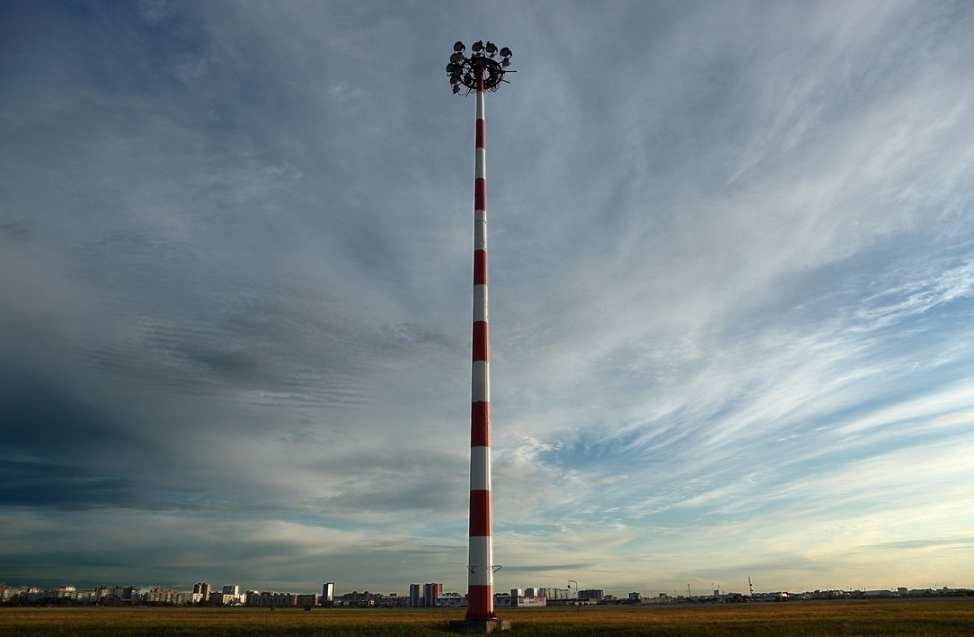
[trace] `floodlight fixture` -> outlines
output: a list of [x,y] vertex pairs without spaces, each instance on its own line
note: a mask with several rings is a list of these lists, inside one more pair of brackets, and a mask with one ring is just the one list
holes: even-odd
[[[504,79],[504,75],[510,65],[511,50],[507,47],[499,48],[493,42],[485,42],[477,40],[471,47],[471,53],[468,58],[463,52],[465,48],[462,42],[457,42],[454,46],[454,52],[450,57],[450,64],[446,68],[452,85],[459,83],[463,84],[468,90],[468,94],[478,89],[478,77],[483,78],[483,91],[496,91],[500,84]],[[500,61],[494,59],[499,52],[501,57]]]

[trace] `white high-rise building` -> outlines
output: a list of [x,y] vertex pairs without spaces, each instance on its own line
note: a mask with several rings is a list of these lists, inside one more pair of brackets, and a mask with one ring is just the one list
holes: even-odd
[[334,601],[334,590],[335,586],[334,582],[329,582],[324,584],[322,590],[323,603],[330,603]]
[[193,593],[199,595],[199,600],[205,603],[209,601],[211,590],[210,584],[203,582],[194,585]]

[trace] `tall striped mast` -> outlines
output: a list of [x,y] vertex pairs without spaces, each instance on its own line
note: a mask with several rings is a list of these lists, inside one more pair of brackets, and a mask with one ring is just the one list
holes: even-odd
[[497,89],[510,62],[511,51],[506,47],[500,50],[501,61],[494,60],[499,50],[495,45],[478,41],[472,45],[471,58],[464,57],[464,44],[457,42],[447,70],[450,75],[454,93],[459,93],[461,84],[476,93],[476,139],[474,205],[473,310],[471,396],[471,430],[468,577],[468,600],[467,621],[496,621],[493,602],[493,574],[497,567],[493,565],[490,442],[489,343],[488,306],[487,212],[485,158],[485,91]]
[[491,527],[490,456],[489,334],[488,321],[486,209],[485,137],[483,67],[475,67],[475,77],[477,86],[476,129],[476,170],[474,196],[474,237],[471,426],[469,535],[468,588],[468,619],[493,619],[493,571]]

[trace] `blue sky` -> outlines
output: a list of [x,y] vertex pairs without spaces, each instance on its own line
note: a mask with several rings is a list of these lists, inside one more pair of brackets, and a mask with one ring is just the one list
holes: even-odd
[[974,8],[963,2],[674,3],[210,2],[61,3],[14,1],[0,4],[0,576],[8,584],[141,584],[188,588],[198,581],[303,593],[333,580],[340,590],[405,591],[411,582],[442,581],[449,590],[465,589],[469,430],[474,100],[452,95],[444,69],[455,40],[488,39],[512,49],[515,75],[487,100],[494,523],[497,588],[578,585],[619,594],[723,590],[755,590],[969,586],[974,542],[974,251]]

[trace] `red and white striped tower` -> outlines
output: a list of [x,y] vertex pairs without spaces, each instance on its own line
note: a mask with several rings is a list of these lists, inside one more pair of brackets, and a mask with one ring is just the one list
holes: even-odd
[[[506,47],[499,51],[492,43],[475,42],[470,59],[463,55],[464,44],[457,42],[447,70],[451,77],[454,93],[459,93],[461,84],[476,92],[476,136],[474,211],[473,307],[470,477],[468,580],[468,599],[467,622],[496,622],[493,603],[493,575],[495,568],[492,557],[490,427],[488,292],[488,273],[486,220],[487,214],[485,158],[485,90],[496,90],[503,78],[511,53]],[[501,62],[493,58],[500,52]]]
[[493,600],[493,571],[491,525],[490,433],[489,353],[488,302],[487,285],[488,281],[486,223],[485,129],[484,111],[485,105],[483,69],[479,66],[474,69],[476,85],[476,165],[474,199],[474,233],[472,367],[469,535],[468,586],[468,604],[467,619],[494,619]]

